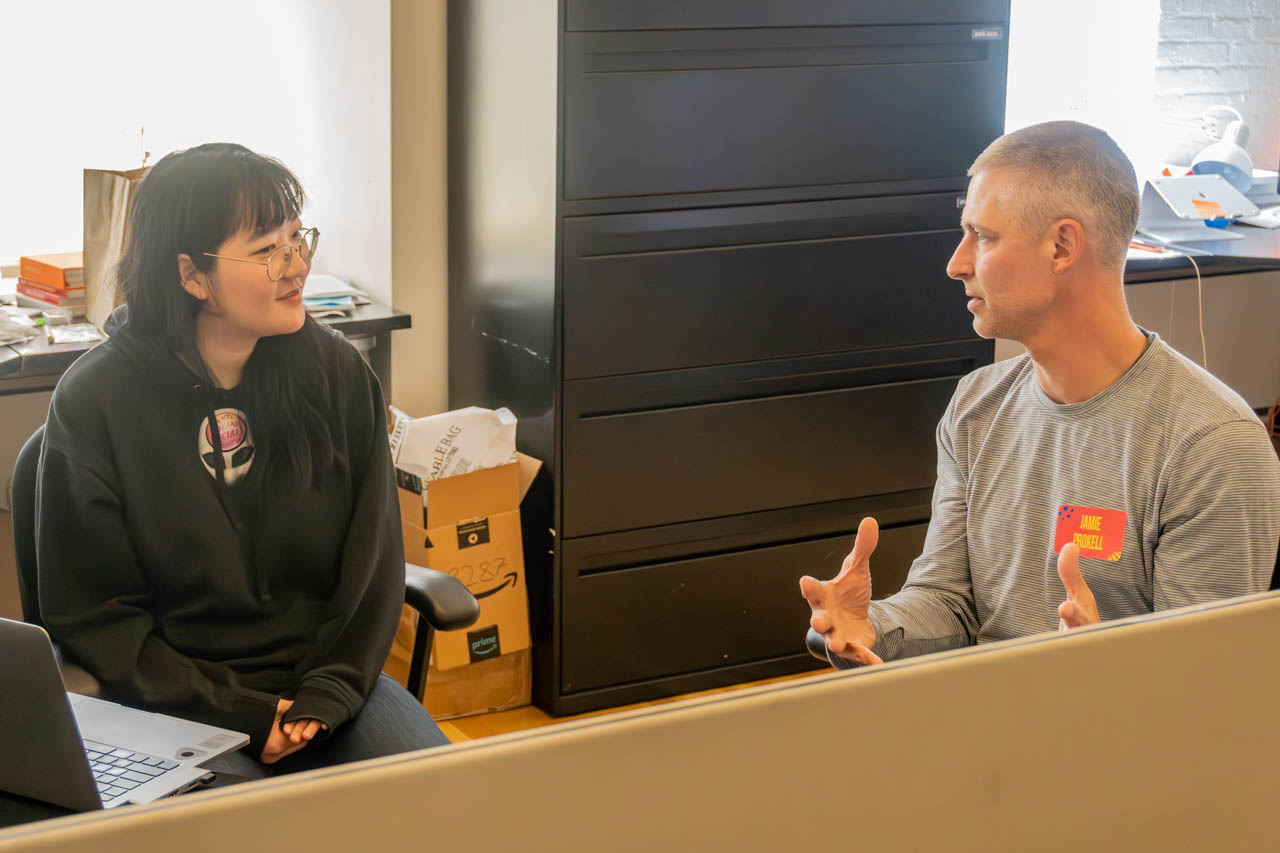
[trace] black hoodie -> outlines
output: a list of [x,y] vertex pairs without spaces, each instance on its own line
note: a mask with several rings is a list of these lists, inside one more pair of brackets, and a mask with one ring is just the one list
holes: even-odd
[[[295,699],[284,721],[310,717],[328,724],[330,733],[359,711],[372,688],[391,645],[403,600],[404,558],[382,396],[376,379],[354,348],[336,333],[308,319],[298,334],[315,336],[334,390],[331,424],[335,446],[347,463],[315,474],[305,493],[277,467],[254,463],[253,412],[244,412],[242,386],[228,393],[208,386],[168,351],[133,334],[121,308],[108,324],[109,340],[82,356],[62,378],[53,395],[40,462],[37,529],[40,608],[54,640],[100,680],[109,699],[246,732],[256,758],[270,733],[279,697]],[[219,429],[208,429],[214,410]]]

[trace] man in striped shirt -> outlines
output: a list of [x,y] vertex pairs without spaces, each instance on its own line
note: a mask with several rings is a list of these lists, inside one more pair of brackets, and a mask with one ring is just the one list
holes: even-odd
[[925,545],[900,592],[872,603],[870,561],[879,534],[874,518],[862,520],[854,547],[834,580],[801,579],[801,590],[812,609],[811,626],[825,637],[833,664],[844,667],[1083,625],[1268,589],[1280,536],[1280,466],[1260,421],[1239,395],[1130,319],[1123,292],[1123,260],[1138,217],[1137,181],[1130,161],[1103,131],[1075,122],[1057,121],[1022,129],[995,140],[974,162],[961,224],[965,233],[946,270],[963,287],[978,335],[1017,340],[1027,354],[979,369],[962,380],[937,428],[938,475]]

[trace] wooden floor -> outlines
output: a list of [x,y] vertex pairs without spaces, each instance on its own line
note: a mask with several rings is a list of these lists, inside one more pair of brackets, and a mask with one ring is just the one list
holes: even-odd
[[668,703],[688,698],[736,691],[749,687],[811,676],[831,670],[821,669],[812,671],[686,694],[573,716],[553,717],[534,706],[527,706],[506,711],[462,717],[437,722],[441,729],[453,743],[563,723],[572,720],[618,712],[624,710]]

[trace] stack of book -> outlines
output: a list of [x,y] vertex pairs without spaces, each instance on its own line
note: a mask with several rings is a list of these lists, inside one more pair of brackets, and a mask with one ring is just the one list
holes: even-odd
[[328,275],[313,273],[307,277],[303,292],[303,301],[306,311],[314,318],[344,317],[350,315],[356,307],[371,303],[364,292],[354,287],[344,280]]
[[21,256],[19,263],[19,278],[16,288],[18,305],[40,308],[57,307],[70,309],[76,317],[85,313],[85,297],[82,252]]

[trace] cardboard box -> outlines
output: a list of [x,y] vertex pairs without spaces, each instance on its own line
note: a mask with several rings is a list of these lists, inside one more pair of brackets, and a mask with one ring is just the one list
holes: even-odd
[[[423,483],[416,475],[397,470],[397,476],[406,561],[449,573],[460,580],[480,601],[481,613],[473,627],[457,631],[436,632],[426,683],[425,708],[438,719],[517,707],[531,701],[531,668],[528,606],[519,507],[542,463],[519,453],[514,463]],[[416,628],[416,615],[406,606],[384,671],[404,684],[407,680]]]

